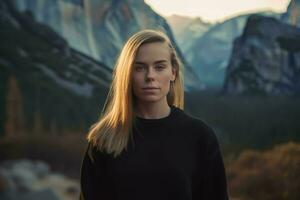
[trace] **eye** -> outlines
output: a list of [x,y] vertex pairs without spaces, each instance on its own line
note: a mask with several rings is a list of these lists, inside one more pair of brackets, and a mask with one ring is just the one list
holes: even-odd
[[160,71],[165,69],[167,67],[163,64],[158,64],[155,66],[156,70]]
[[146,67],[142,65],[135,65],[134,67],[135,71],[141,71],[145,70]]

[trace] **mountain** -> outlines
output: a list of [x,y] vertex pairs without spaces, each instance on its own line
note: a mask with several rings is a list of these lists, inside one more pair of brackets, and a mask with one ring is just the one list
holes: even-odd
[[134,33],[143,29],[154,29],[163,31],[169,36],[177,50],[180,57],[185,65],[185,89],[196,89],[201,87],[201,83],[191,67],[185,60],[180,50],[177,46],[170,28],[165,19],[156,13],[142,0],[66,0],[53,0],[49,1],[45,0],[14,0],[17,7],[20,11],[30,11],[38,22],[47,24],[51,27],[68,42],[70,46],[83,53],[88,55],[110,67],[113,68],[117,57],[126,40]]
[[226,72],[226,77],[223,92],[227,94],[244,94],[271,95],[300,95],[300,29],[273,18],[256,15],[251,15],[248,20],[246,26],[242,35],[235,40],[231,57]]
[[101,109],[100,105],[104,103],[105,99],[111,79],[112,70],[103,64],[75,50],[68,45],[68,42],[47,26],[34,21],[30,13],[21,13],[16,10],[10,0],[4,0],[0,2],[0,44],[1,42],[0,52],[0,133],[13,134],[27,130],[30,132],[36,132],[51,131],[55,133],[65,130],[69,130],[77,128],[87,128],[91,122],[95,120]]
[[293,25],[300,26],[300,0],[291,0],[286,12],[282,15],[281,19],[285,22]]
[[[213,26],[201,36],[190,41],[191,45],[187,50],[183,52],[185,56],[189,63],[193,66],[196,73],[208,88],[222,88],[224,81],[225,72],[231,52],[233,42],[235,38],[241,35],[244,28],[246,22],[250,14],[242,15],[227,20],[221,23],[219,23]],[[279,14],[270,12],[262,12],[261,15],[270,16],[277,18],[280,16]]]
[[195,39],[201,37],[213,24],[208,23],[203,21],[202,19],[198,17],[194,18],[184,16],[176,15],[172,15],[168,17],[165,18],[171,27],[175,36],[177,42],[183,52],[184,52],[188,49],[189,49]]

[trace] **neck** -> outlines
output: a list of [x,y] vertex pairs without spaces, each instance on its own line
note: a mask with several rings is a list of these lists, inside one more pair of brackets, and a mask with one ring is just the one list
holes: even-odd
[[157,103],[141,103],[137,104],[136,109],[136,115],[139,117],[147,119],[157,119],[166,117],[170,114],[171,110],[171,109],[167,103],[168,102],[164,102],[159,104]]

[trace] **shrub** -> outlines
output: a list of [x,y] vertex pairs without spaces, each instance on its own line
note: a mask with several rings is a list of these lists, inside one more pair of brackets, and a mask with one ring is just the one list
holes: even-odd
[[237,160],[228,166],[228,175],[229,189],[231,196],[246,200],[253,200],[251,199],[260,200],[260,199],[267,200],[286,200],[284,199],[293,200],[300,199],[300,144],[290,142],[285,144],[277,145],[273,149],[262,152],[250,150],[247,150],[241,153]]

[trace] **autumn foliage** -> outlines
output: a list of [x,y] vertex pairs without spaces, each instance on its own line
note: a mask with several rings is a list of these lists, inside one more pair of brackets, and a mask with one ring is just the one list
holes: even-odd
[[273,149],[262,152],[251,150],[247,150],[240,154],[239,158],[234,162],[228,166],[228,171],[229,189],[230,195],[236,199],[247,200],[296,200],[300,199],[300,144],[290,142],[285,144],[276,146]]

